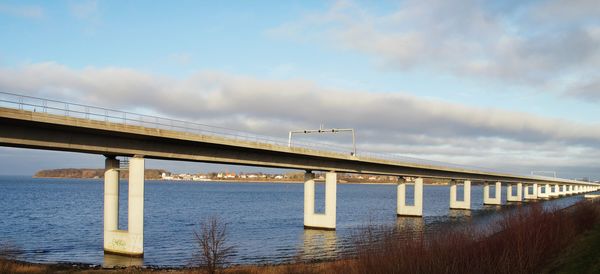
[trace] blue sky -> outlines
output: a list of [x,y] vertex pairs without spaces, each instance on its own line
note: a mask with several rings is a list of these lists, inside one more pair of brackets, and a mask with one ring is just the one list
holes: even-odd
[[[599,117],[600,83],[596,69],[600,62],[600,9],[594,1],[505,1],[501,3],[478,1],[382,1],[377,3],[353,1],[246,1],[233,2],[157,1],[1,1],[0,9],[0,90],[128,110],[146,110],[167,116],[233,127],[261,134],[278,135],[291,129],[318,126],[322,121],[332,126],[353,127],[363,133],[362,146],[365,150],[374,150],[430,159],[507,169],[522,172],[540,167],[562,170],[569,176],[600,176],[594,157],[600,155]],[[97,165],[100,161],[85,155],[4,149],[0,153],[0,161],[6,162],[16,154],[26,162],[42,157],[54,157],[85,160],[65,160],[61,167],[75,163]],[[300,103],[309,104],[314,115],[292,114],[274,104],[291,104],[302,112]],[[15,164],[0,173],[29,173],[42,165],[27,168]],[[174,170],[207,169],[195,165],[161,163]],[[197,106],[181,106],[178,102],[196,98]],[[339,112],[325,110],[333,102]],[[143,100],[135,100],[139,94],[149,95]],[[419,123],[411,123],[411,115],[418,117]],[[110,93],[116,89],[123,98]]]

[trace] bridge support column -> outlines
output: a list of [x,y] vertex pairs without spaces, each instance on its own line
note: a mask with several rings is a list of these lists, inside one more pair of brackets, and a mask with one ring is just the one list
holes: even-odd
[[144,158],[135,156],[129,160],[129,182],[128,205],[128,231],[118,229],[118,218],[119,212],[118,208],[119,190],[118,182],[119,174],[119,161],[110,157],[106,159],[105,177],[104,238],[104,249],[105,253],[109,253],[135,257],[143,257],[143,236],[144,206]]
[[525,200],[537,200],[538,196],[538,185],[536,184],[531,185],[533,186],[525,186],[525,190],[524,197]]
[[457,197],[457,184],[459,184],[455,181],[453,179],[450,183],[450,208],[453,209],[461,209],[470,210],[471,202],[470,203],[471,193],[471,182],[466,180],[463,184],[463,200],[458,202]]
[[560,193],[560,188],[558,184],[553,184],[555,185],[552,185],[551,189],[552,189],[550,193],[549,194],[550,197],[554,198],[559,197]]
[[422,216],[423,204],[423,178],[416,178],[414,181],[414,202],[412,206],[406,204],[406,185],[408,184],[405,180],[399,181],[397,188],[397,216],[415,216],[419,217]]
[[542,185],[538,186],[538,198],[543,199],[549,199],[549,194],[550,188],[549,184],[544,184],[546,185]]
[[516,185],[517,189],[516,190],[516,195],[513,195],[512,192],[513,186],[515,186],[514,184],[508,184],[507,187],[507,201],[512,202],[521,202],[522,200],[522,183],[517,183]]
[[109,243],[105,234],[118,230],[119,212],[119,170],[118,170],[120,163],[115,157],[107,157],[105,160],[104,185],[104,248],[106,249]]
[[325,178],[325,213],[323,214],[315,213],[315,189],[314,174],[310,172],[305,173],[304,194],[304,228],[331,230],[335,230],[336,226],[336,192],[337,174],[334,172],[327,172]]
[[501,205],[501,182],[496,182],[495,185],[494,194],[495,192],[494,198],[490,198],[490,184],[486,182],[484,182],[484,191],[483,204],[486,205]]

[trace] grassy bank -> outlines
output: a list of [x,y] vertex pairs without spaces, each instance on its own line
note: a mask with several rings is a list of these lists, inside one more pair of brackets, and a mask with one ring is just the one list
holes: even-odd
[[[567,209],[561,210],[544,210],[540,204],[525,206],[505,216],[498,222],[486,227],[453,229],[433,235],[417,235],[409,239],[402,238],[402,232],[392,227],[367,227],[356,234],[354,247],[356,255],[331,262],[311,263],[300,263],[272,266],[236,266],[225,269],[223,273],[431,273],[598,273],[600,265],[600,202],[583,201]],[[87,269],[38,265],[20,263],[10,260],[3,260],[0,264],[0,273],[46,273],[50,272],[79,273],[127,272],[131,273],[142,272],[193,273],[203,269],[152,270],[146,269],[127,269],[113,270]]]
[[556,259],[545,268],[541,273],[578,273],[582,274],[589,273],[600,273],[600,224],[596,224],[594,228],[580,237],[566,249],[556,256]]

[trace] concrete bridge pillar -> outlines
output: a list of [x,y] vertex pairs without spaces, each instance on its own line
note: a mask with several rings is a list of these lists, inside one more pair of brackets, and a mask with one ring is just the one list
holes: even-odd
[[471,182],[466,180],[464,181],[463,186],[463,198],[461,202],[457,198],[457,181],[453,180],[451,181],[450,182],[450,208],[453,209],[461,209],[470,210],[471,204],[470,200],[471,196]]
[[525,190],[524,197],[525,200],[537,200],[538,196],[538,187],[537,183],[532,184],[534,185],[528,186],[530,185],[525,186]]
[[494,194],[495,192],[494,198],[490,198],[490,184],[486,182],[484,182],[484,191],[483,204],[486,205],[501,205],[501,182],[497,182],[495,183]]
[[[516,185],[514,184],[508,184],[507,187],[507,201],[512,202],[521,202],[522,200],[522,183],[517,183]],[[516,186],[516,193],[514,196],[512,190],[514,185],[515,187]]]
[[414,181],[414,191],[413,189],[414,197],[414,202],[412,206],[406,204],[406,188],[407,182],[403,180],[399,180],[397,188],[397,216],[422,216],[423,204],[423,178],[416,178]]
[[305,173],[304,194],[304,228],[331,230],[335,230],[336,226],[336,194],[337,174],[334,172],[327,172],[325,178],[325,211],[323,214],[319,213],[315,213],[315,189],[314,174],[310,172]]
[[550,198],[554,198],[559,196],[558,191],[558,185],[554,184],[550,185],[547,185],[550,190],[549,189],[548,195]]
[[105,164],[104,227],[104,249],[105,253],[115,254],[136,257],[143,257],[143,232],[144,210],[144,158],[136,156],[130,159],[129,164],[128,222],[128,230],[118,230],[118,224],[119,208],[118,204],[119,194],[119,161],[112,157],[107,157]]
[[[114,231],[118,230],[119,212],[119,170],[118,170],[120,163],[115,157],[107,157],[105,160],[104,185],[104,231],[105,235],[109,231]],[[106,236],[104,239],[104,247],[107,246]]]
[[547,197],[549,198],[553,198],[553,188],[554,186],[550,184],[547,184],[546,187]]
[[544,184],[546,185],[542,185],[538,186],[538,198],[544,199],[548,199],[549,197],[550,188],[549,184]]

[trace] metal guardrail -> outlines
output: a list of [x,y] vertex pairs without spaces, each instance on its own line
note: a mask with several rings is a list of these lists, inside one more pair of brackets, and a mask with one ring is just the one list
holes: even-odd
[[[0,92],[0,107],[10,108],[65,116],[70,117],[140,126],[203,135],[214,136],[236,140],[278,145],[288,147],[288,139],[264,136],[227,128],[180,120],[111,109],[80,104],[11,93],[5,92]],[[375,153],[363,151],[358,151],[354,156],[361,159],[387,160],[402,163],[426,165],[434,167],[451,168],[456,168],[471,171],[480,171],[500,173],[509,173],[491,169],[422,159],[387,153]],[[353,149],[332,143],[319,143],[296,141],[290,146],[346,155],[350,155]],[[542,176],[526,176],[530,178],[544,179],[548,177]]]

